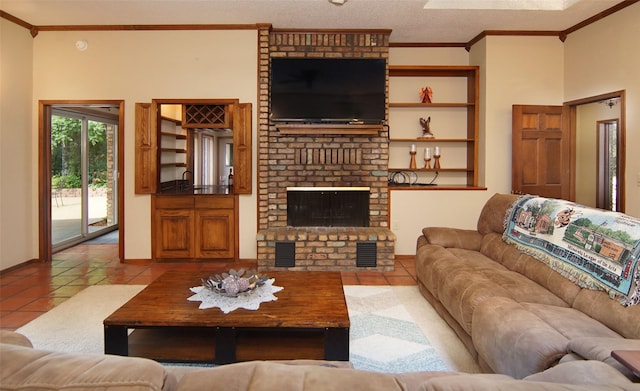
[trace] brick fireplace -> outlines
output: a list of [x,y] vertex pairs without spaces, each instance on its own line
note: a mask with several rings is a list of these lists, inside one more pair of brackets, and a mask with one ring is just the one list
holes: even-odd
[[[269,60],[273,57],[321,57],[388,58],[389,30],[339,32],[272,30],[267,26],[259,29],[260,71],[258,178],[258,233],[257,238],[258,266],[260,270],[367,270],[390,271],[394,268],[395,235],[388,229],[388,203],[387,180],[388,154],[388,129],[384,127],[363,132],[343,132],[344,127],[332,125],[316,125],[311,131],[270,124],[269,119]],[[369,190],[368,221],[366,226],[289,226],[287,220],[287,188],[365,188]]]

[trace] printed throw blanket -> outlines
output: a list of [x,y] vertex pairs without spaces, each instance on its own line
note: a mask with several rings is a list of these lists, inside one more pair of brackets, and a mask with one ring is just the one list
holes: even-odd
[[625,306],[640,303],[640,219],[620,213],[591,208],[563,200],[529,196],[523,196],[516,201],[505,217],[505,230],[502,239],[507,243],[514,244],[518,249],[541,261],[581,287],[606,291],[611,298],[618,300]]

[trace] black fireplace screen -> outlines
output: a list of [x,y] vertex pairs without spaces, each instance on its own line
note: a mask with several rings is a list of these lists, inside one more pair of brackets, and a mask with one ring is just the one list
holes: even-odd
[[312,227],[316,226],[327,227],[369,227],[369,200],[370,194],[369,190],[324,190],[307,189],[303,190],[287,190],[287,225],[297,227]]

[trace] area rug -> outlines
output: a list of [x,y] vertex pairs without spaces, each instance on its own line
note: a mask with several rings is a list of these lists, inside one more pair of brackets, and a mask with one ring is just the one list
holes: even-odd
[[401,287],[377,286],[344,286],[351,324],[350,335],[350,360],[356,369],[393,373],[427,371],[444,371],[451,370],[440,357],[437,351],[422,331],[394,291]]
[[[350,340],[350,358],[355,368],[380,372],[440,371],[449,370],[472,372],[478,371],[471,357],[452,331],[422,297],[415,286],[390,287],[386,286],[344,286],[351,322]],[[56,351],[102,354],[104,350],[103,329],[102,320],[143,289],[144,285],[98,285],[91,286],[17,330],[31,340],[35,348]]]
[[91,353],[104,354],[103,320],[131,298],[144,289],[146,285],[97,285],[88,287],[64,302],[15,331],[28,337],[36,349],[77,353]]

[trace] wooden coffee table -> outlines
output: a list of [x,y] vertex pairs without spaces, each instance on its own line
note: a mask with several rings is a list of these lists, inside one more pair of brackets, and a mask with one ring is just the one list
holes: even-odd
[[166,362],[212,362],[219,364],[252,360],[317,359],[349,361],[349,331],[350,325],[340,272],[268,272],[268,276],[275,279],[274,285],[285,288],[276,294],[277,301],[261,303],[260,308],[254,311],[240,308],[225,315],[219,308],[199,310],[200,302],[186,301],[193,294],[188,288],[200,285],[200,278],[208,276],[207,272],[187,271],[168,271],[104,320],[105,354],[140,356]]

